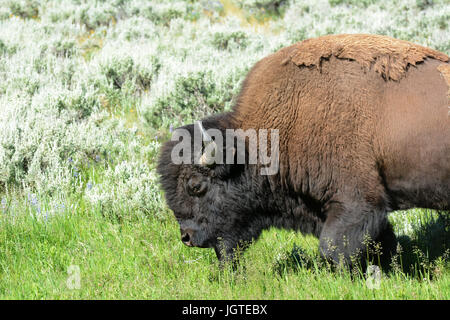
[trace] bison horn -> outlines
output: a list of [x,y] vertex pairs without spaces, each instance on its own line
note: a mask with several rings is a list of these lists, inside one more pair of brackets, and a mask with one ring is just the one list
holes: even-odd
[[213,141],[211,136],[207,133],[202,124],[202,121],[196,121],[196,124],[202,134],[203,143],[204,142],[209,143],[209,142]]
[[206,131],[203,126],[201,121],[197,121],[196,124],[202,134],[202,139],[205,152],[202,154],[199,160],[200,165],[210,165],[214,164],[214,155],[216,154],[217,146],[217,145],[212,138]]

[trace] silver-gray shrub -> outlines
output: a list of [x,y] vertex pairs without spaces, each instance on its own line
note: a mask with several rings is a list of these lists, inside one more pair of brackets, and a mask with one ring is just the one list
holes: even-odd
[[[9,202],[12,188],[25,196],[30,192],[48,200],[49,206],[42,204],[42,208],[53,207],[70,198],[83,197],[92,206],[111,211],[158,213],[165,212],[154,170],[160,140],[169,139],[169,129],[192,122],[210,114],[230,110],[235,101],[246,73],[256,61],[282,47],[303,39],[331,33],[378,33],[416,42],[449,53],[448,22],[450,7],[445,0],[436,0],[428,6],[415,0],[377,1],[364,1],[365,5],[355,5],[353,1],[305,0],[275,1],[269,0],[229,1],[242,11],[241,15],[227,14],[226,8],[217,1],[146,0],[60,1],[0,0],[0,159],[0,189]],[[256,23],[250,18],[256,16]]]

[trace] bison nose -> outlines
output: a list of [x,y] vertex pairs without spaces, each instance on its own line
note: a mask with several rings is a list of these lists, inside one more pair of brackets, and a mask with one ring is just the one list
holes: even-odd
[[192,240],[193,231],[190,229],[186,229],[181,231],[182,234],[181,239],[184,244],[190,247],[194,246],[193,245]]

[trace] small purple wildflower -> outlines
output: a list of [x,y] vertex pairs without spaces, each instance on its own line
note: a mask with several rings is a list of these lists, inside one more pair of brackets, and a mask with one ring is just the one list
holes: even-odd
[[55,204],[54,207],[55,207],[55,211],[64,211],[65,207],[65,205],[63,204]]
[[28,200],[31,205],[36,211],[39,215],[41,212],[41,208],[38,200],[35,194],[28,193]]
[[73,163],[73,161],[72,157],[69,157],[68,160],[69,163]]
[[158,136],[156,134],[155,137],[156,143],[158,140]]
[[90,181],[87,183],[87,189],[90,190],[92,189],[93,185]]
[[36,194],[32,194],[31,199],[31,201],[30,201],[32,205],[36,207],[37,205],[38,207],[38,201],[35,195]]
[[173,126],[174,125],[170,124],[169,131],[171,134],[173,131]]
[[99,162],[101,159],[100,155],[96,155],[95,160],[97,162]]
[[1,203],[2,209],[5,210],[6,209],[7,201],[5,197],[3,197]]

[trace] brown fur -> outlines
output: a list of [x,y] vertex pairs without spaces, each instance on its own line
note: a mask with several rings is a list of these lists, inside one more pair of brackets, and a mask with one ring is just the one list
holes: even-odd
[[414,66],[428,58],[432,58],[440,61],[447,62],[449,58],[443,53],[412,43],[384,36],[359,34],[345,34],[341,35],[330,35],[303,41],[296,45],[291,55],[292,62],[299,66],[315,66],[319,68],[323,59],[328,59],[332,56],[341,59],[346,59],[355,60],[366,70],[373,68],[377,73],[381,74],[383,78],[398,81],[404,76],[407,70],[410,65]]
[[[438,61],[448,60],[447,56],[439,52],[404,41],[382,36],[356,35],[339,35],[307,40],[281,50],[258,62],[248,75],[233,114],[236,128],[277,128],[280,132],[280,175],[283,184],[298,191],[310,193],[320,201],[328,200],[336,191],[337,182],[346,181],[346,185],[355,184],[374,201],[379,201],[385,189],[378,167],[384,163],[386,157],[401,158],[398,153],[388,155],[386,150],[400,151],[392,145],[400,143],[391,141],[394,136],[404,140],[427,131],[442,130],[440,147],[450,146],[449,119],[446,115],[448,108],[445,100],[446,85],[436,68]],[[399,79],[400,81],[387,81],[379,76],[379,68],[369,68],[365,74],[360,65],[370,67],[369,60],[376,65],[376,59],[382,56],[385,61],[401,63],[384,68],[388,79]],[[340,58],[331,55],[326,59],[313,48],[328,48],[334,43],[342,48]],[[300,48],[311,50],[303,53],[305,57],[315,57],[303,63],[320,63],[321,68],[305,68],[300,62]],[[309,179],[315,179],[315,188],[311,191]],[[281,63],[291,56],[295,63]],[[407,69],[405,60],[417,67]],[[392,59],[389,53],[403,59]],[[400,80],[400,69],[405,79]],[[351,45],[351,39],[355,39],[355,45]],[[342,59],[343,55],[354,59]],[[411,117],[406,124],[403,120]],[[428,142],[418,139],[430,146]]]

